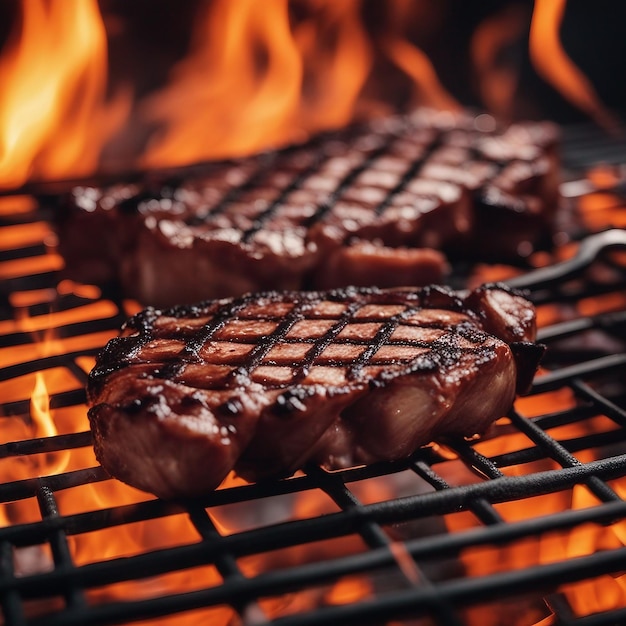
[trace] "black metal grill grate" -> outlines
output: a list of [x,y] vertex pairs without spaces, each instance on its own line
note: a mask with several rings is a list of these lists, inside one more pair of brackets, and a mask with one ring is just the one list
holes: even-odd
[[[543,372],[530,393],[480,441],[448,440],[420,450],[409,460],[329,473],[313,467],[289,480],[249,485],[234,481],[200,501],[170,503],[154,500],[108,479],[92,457],[85,413],[84,385],[95,354],[137,305],[87,286],[58,281],[59,258],[48,248],[47,208],[29,197],[7,197],[0,204],[0,276],[3,281],[0,328],[0,433],[0,600],[6,625],[113,624],[155,619],[154,623],[271,624],[291,625],[336,624],[551,624],[584,626],[623,623],[626,619],[626,548],[623,540],[626,521],[626,292],[625,233],[616,229],[584,241],[576,259],[510,280],[529,289],[542,317],[541,339],[550,347]],[[38,373],[42,373],[49,392],[49,407],[59,431],[36,427],[38,410],[30,401]],[[591,586],[606,590],[610,601],[584,604],[581,599]],[[565,145],[579,175],[591,162],[579,160],[575,140]],[[595,192],[588,185],[579,198],[571,186],[571,201],[577,206]],[[611,191],[617,212],[626,210],[618,187]],[[91,555],[85,555],[88,537],[93,539]],[[589,235],[589,225],[576,234]],[[121,537],[131,543],[118,548]]]

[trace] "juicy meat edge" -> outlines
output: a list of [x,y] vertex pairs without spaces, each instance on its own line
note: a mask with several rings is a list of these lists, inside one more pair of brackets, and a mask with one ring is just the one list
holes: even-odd
[[509,346],[491,338],[487,349],[483,351],[481,362],[477,363],[473,355],[462,359],[451,370],[427,374],[416,374],[396,379],[387,387],[377,389],[361,398],[347,408],[327,431],[311,456],[319,464],[330,470],[347,468],[356,465],[407,458],[420,447],[443,435],[473,436],[482,434],[511,408],[515,397],[516,367]]
[[[459,360],[430,371],[409,368],[384,380],[360,383],[322,403],[320,407],[316,406],[317,397],[304,399],[306,408],[289,417],[278,416],[272,411],[264,411],[252,440],[235,466],[235,471],[249,481],[256,481],[275,476],[288,476],[308,462],[313,462],[331,470],[382,461],[392,461],[405,458],[440,435],[480,435],[511,407],[515,398],[516,364],[509,346],[496,338],[485,335],[476,353],[460,353]],[[300,433],[305,441],[293,441],[293,432]],[[455,343],[455,334],[449,333],[450,343]],[[310,423],[316,425],[311,433]],[[485,394],[487,384],[491,392]]]
[[[275,401],[281,390],[268,391],[258,384],[204,394],[173,381],[135,378],[128,369],[116,374],[105,387],[116,389],[89,411],[96,457],[116,478],[166,499],[181,496],[197,496],[214,490],[233,469],[248,481],[290,475],[311,460],[331,470],[383,460],[390,461],[403,458],[441,434],[473,435],[482,433],[512,405],[515,395],[515,364],[508,346],[499,342],[478,365],[470,358],[450,370],[396,376],[387,384],[373,390],[365,383],[330,389],[317,384],[303,401],[305,408],[294,415],[277,415]],[[230,417],[220,414],[220,408],[229,402],[241,404],[237,416]],[[128,397],[141,399],[128,404]]]

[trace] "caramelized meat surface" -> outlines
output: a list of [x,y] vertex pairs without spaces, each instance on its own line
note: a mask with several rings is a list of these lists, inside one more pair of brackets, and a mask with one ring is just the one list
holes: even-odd
[[558,193],[555,126],[545,123],[524,123],[482,132],[471,115],[419,111],[410,116],[392,117],[317,137],[307,143],[271,153],[205,165],[127,185],[76,188],[58,213],[59,241],[69,277],[85,282],[118,281],[128,295],[147,305],[166,306],[265,290],[324,289],[353,285],[389,287],[443,282],[450,259],[458,257],[497,261],[523,258],[550,238]]
[[317,463],[329,469],[402,458],[441,435],[471,435],[483,432],[510,408],[517,393],[530,383],[543,349],[535,344],[535,311],[528,301],[502,286],[490,284],[464,295],[436,285],[418,290],[359,288],[321,292],[270,292],[163,310],[148,308],[128,321],[119,337],[110,341],[98,358],[88,384],[89,414],[98,460],[111,475],[164,498],[200,495],[217,487],[231,470],[251,481],[287,476],[308,463]]

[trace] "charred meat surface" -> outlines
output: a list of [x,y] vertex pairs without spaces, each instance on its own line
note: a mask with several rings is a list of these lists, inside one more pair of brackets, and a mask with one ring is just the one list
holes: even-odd
[[89,415],[98,460],[112,476],[164,498],[201,495],[217,487],[231,470],[251,481],[287,476],[310,462],[332,469],[406,457],[440,435],[479,435],[510,408],[517,393],[530,383],[543,350],[535,342],[535,309],[525,298],[500,285],[487,285],[465,294],[436,286],[412,289],[351,288],[321,292],[269,292],[162,310],[148,308],[128,320],[119,337],[110,341],[98,357],[88,383]]
[[[76,188],[64,201],[57,217],[60,245],[69,277],[85,282],[117,281],[127,294],[146,304],[164,306],[275,289],[323,289],[355,285],[389,287],[443,282],[450,258],[459,255],[487,260],[506,260],[527,256],[539,244],[549,239],[558,198],[556,128],[549,123],[521,123],[485,132],[470,114],[437,113],[421,110],[409,116],[391,117],[317,137],[305,144],[242,159],[211,163],[131,184]],[[366,268],[375,268],[376,281]]]

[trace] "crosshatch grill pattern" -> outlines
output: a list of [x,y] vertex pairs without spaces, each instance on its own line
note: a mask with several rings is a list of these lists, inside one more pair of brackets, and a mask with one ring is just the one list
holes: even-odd
[[[390,117],[322,135],[311,142],[253,156],[188,169],[159,172],[140,179],[138,184],[80,185],[60,198],[57,223],[61,250],[73,279],[101,282],[106,278],[120,282],[124,293],[145,303],[166,306],[255,291],[334,288],[349,284],[368,285],[375,271],[378,287],[398,286],[408,280],[420,285],[441,281],[447,267],[446,258],[478,254],[503,259],[517,258],[535,247],[544,246],[546,228],[552,221],[557,190],[556,127],[547,123],[528,123],[480,130],[479,119],[469,115],[442,115],[421,111],[413,115]],[[489,231],[496,224],[503,236],[490,238]]]
[[[556,138],[551,126],[537,124],[519,127],[516,132],[482,132],[474,128],[474,118],[458,118],[453,129],[451,120],[416,117],[398,117],[325,135],[307,144],[248,158],[203,166],[199,176],[190,179],[184,178],[191,170],[173,171],[161,181],[157,176],[153,191],[149,185],[121,190],[114,186],[105,202],[108,209],[119,203],[122,210],[168,219],[168,215],[189,226],[194,236],[210,236],[210,232],[232,229],[228,236],[249,243],[275,221],[293,237],[306,236],[304,229],[326,221],[341,230],[351,221],[353,230],[372,224],[386,212],[389,220],[426,213],[435,208],[458,201],[466,190],[492,185],[507,191],[525,183],[525,202],[533,203],[537,185],[533,178],[543,176],[548,167],[547,154]],[[91,209],[103,201],[96,196],[89,193],[76,200]],[[423,168],[423,178],[415,178]]]
[[[139,495],[131,501],[112,498],[100,506],[77,504],[85,488],[115,486],[95,463],[70,468],[12,475],[0,487],[0,500],[7,505],[0,529],[0,599],[5,624],[115,624],[168,616],[194,616],[189,611],[213,607],[227,611],[231,624],[377,624],[412,619],[413,623],[468,624],[482,606],[494,614],[527,611],[529,624],[552,618],[550,623],[581,626],[622,623],[626,618],[624,598],[605,610],[577,607],[567,587],[601,579],[604,585],[619,582],[626,560],[624,543],[605,541],[600,549],[517,565],[471,572],[473,552],[487,562],[491,553],[500,561],[517,546],[526,547],[541,538],[574,536],[583,526],[616,536],[626,521],[626,409],[623,293],[626,287],[622,233],[615,231],[588,247],[583,262],[550,267],[542,273],[513,280],[528,288],[544,317],[539,338],[549,346],[545,367],[526,398],[481,441],[448,440],[420,450],[409,460],[333,472],[310,468],[289,480],[248,485],[229,483],[203,500],[169,503]],[[3,291],[0,354],[0,422],[4,432],[14,423],[33,424],[35,410],[29,399],[35,373],[61,372],[64,383],[50,392],[50,411],[61,419],[67,413],[83,414],[83,421],[55,435],[26,429],[0,444],[0,467],[21,467],[30,460],[90,449],[90,436],[86,429],[84,385],[95,354],[135,308],[115,294],[58,282],[59,259],[44,245],[49,233],[46,206],[21,197],[7,197],[0,208]],[[162,523],[183,517],[194,530],[194,538],[155,548],[136,548],[127,555],[107,556],[105,540],[89,559],[76,552],[77,539],[107,531],[133,533],[140,523]],[[207,565],[213,569],[211,583],[166,588],[167,576],[196,572]],[[310,513],[293,505],[305,497],[323,498],[327,505]],[[366,586],[363,595],[336,596],[352,580]],[[115,594],[124,582],[141,583],[129,597]],[[561,503],[546,512],[539,506],[548,493]],[[526,515],[511,520],[510,505],[526,504]],[[586,506],[571,506],[582,491],[592,498]],[[472,527],[454,524],[464,514],[473,517]],[[28,512],[23,520],[15,517],[23,505]]]
[[[459,296],[441,289],[424,288],[421,293],[384,292],[376,289],[364,288],[321,292],[275,292],[213,302],[205,306],[180,307],[163,311],[147,309],[130,320],[122,337],[112,342],[94,372],[94,382],[114,369],[148,362],[153,364],[155,376],[182,380],[191,387],[211,388],[251,381],[276,389],[295,383],[302,385],[327,384],[341,386],[360,379],[371,380],[391,365],[411,371],[421,369],[429,371],[451,351],[477,352],[484,338],[481,334],[474,343],[463,330],[472,320]],[[186,366],[207,365],[196,377]],[[448,330],[457,330],[456,344],[452,345]],[[442,311],[447,316],[445,325],[438,318]],[[476,319],[471,330],[477,330],[480,323]]]

